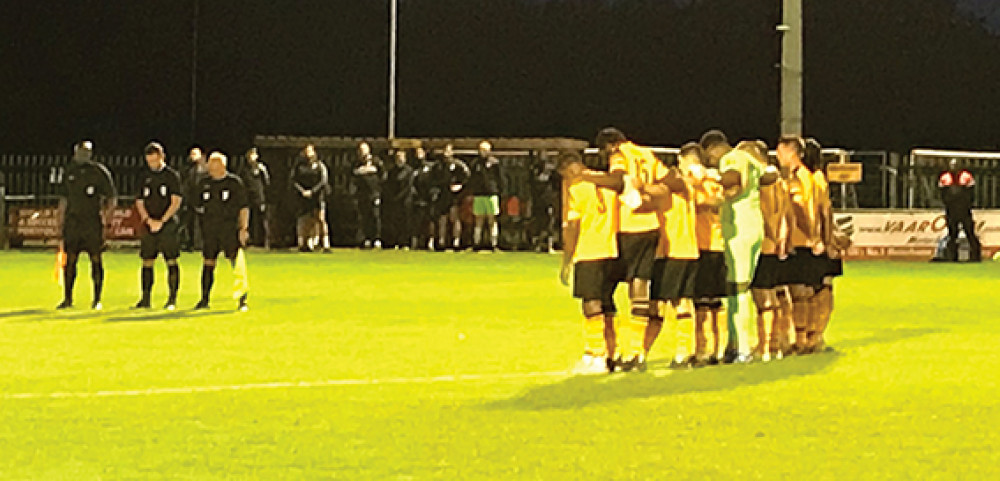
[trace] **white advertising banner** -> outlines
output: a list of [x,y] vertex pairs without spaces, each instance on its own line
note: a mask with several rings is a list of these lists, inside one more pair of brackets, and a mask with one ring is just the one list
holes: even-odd
[[[947,235],[947,224],[943,210],[848,210],[835,213],[836,218],[851,216],[854,227],[853,244],[848,253],[848,258],[871,258],[916,257],[928,259],[932,257],[941,239]],[[1000,210],[973,210],[973,219],[976,224],[976,232],[986,254],[991,254],[1000,248]]]

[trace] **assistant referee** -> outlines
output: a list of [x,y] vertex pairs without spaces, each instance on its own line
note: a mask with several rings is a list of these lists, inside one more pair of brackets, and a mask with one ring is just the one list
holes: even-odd
[[[235,266],[237,255],[241,247],[245,245],[249,237],[249,205],[247,192],[241,179],[235,175],[227,172],[227,157],[219,152],[211,152],[208,161],[209,176],[197,185],[197,195],[194,200],[194,208],[202,213],[203,251],[203,267],[201,281],[201,298],[195,309],[208,309],[217,257],[220,252]],[[247,293],[243,292],[239,299],[238,310],[247,311]]]

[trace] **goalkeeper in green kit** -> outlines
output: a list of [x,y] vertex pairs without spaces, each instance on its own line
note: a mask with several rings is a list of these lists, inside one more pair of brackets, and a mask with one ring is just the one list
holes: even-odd
[[750,288],[760,253],[764,234],[763,219],[760,204],[759,189],[761,185],[775,182],[779,174],[776,169],[769,169],[746,149],[752,148],[753,143],[745,142],[735,149],[730,146],[727,138],[721,131],[713,130],[703,135],[701,142],[710,157],[718,160],[725,198],[721,211],[721,225],[725,248],[725,257],[728,270],[728,280],[727,314],[730,336],[725,360],[743,363],[751,361],[750,333],[757,331]]

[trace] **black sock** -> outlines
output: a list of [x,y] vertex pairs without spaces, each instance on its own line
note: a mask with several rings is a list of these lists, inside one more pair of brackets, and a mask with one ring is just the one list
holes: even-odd
[[77,273],[76,258],[75,256],[71,258],[68,258],[64,267],[64,300],[68,301],[71,303],[73,299],[73,290]]
[[96,303],[101,301],[104,273],[103,264],[100,262],[91,262],[91,275],[93,283],[94,295],[94,302]]
[[170,301],[176,301],[177,294],[179,287],[179,280],[180,276],[179,271],[179,266],[175,264],[171,265],[168,265],[168,276],[169,298]]
[[150,303],[150,295],[154,281],[154,271],[153,267],[147,267],[143,266],[141,272],[142,298],[142,303]]
[[202,302],[208,302],[213,283],[214,283],[214,266],[203,265],[201,282],[202,292]]

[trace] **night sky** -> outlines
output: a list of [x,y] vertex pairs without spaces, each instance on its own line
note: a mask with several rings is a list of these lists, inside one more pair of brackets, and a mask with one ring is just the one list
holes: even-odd
[[[193,142],[235,153],[248,147],[254,134],[384,136],[386,132],[388,0],[317,0],[311,1],[199,0],[197,122],[192,140],[191,96],[193,0],[109,1],[5,0],[0,3],[0,153],[67,153],[75,140],[92,137],[100,153],[135,154],[149,139],[158,138],[177,153]],[[398,136],[565,136],[590,139],[599,127],[615,124],[641,142],[675,146],[711,127],[721,127],[733,137],[761,137],[772,140],[777,136],[780,40],[773,27],[780,22],[780,0],[400,0]],[[998,149],[1000,108],[1000,2],[981,0],[806,0],[805,127],[826,145],[863,149],[907,150],[915,146]]]

